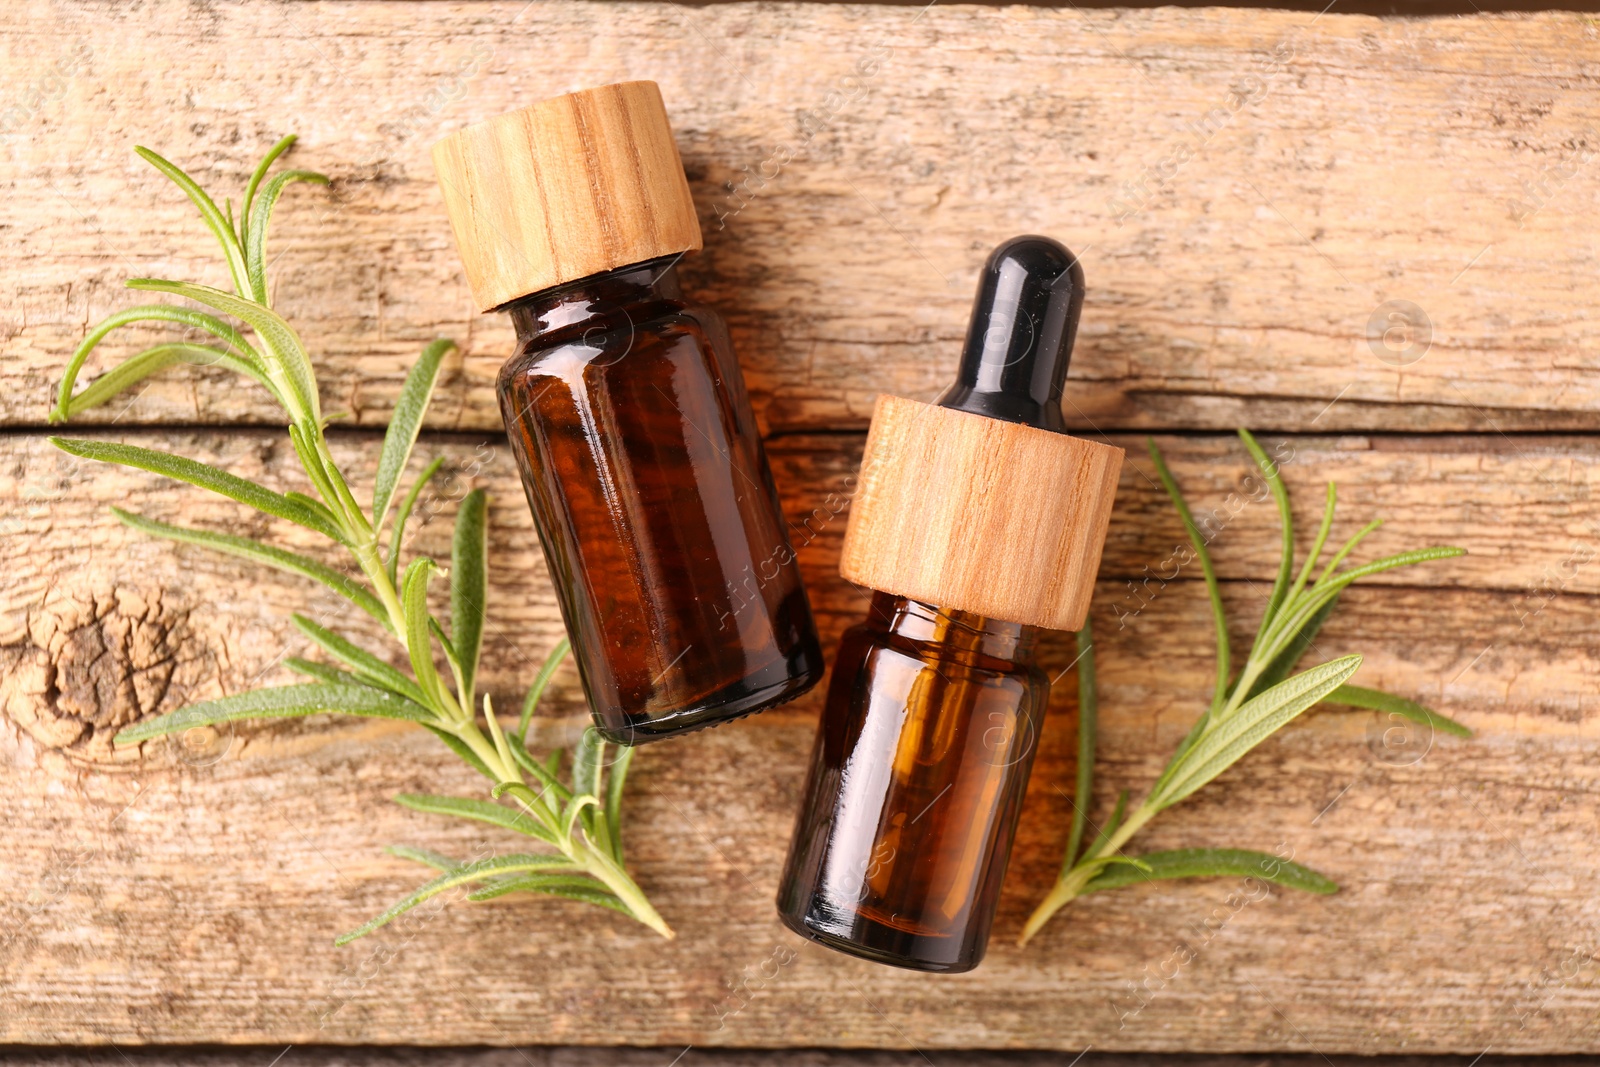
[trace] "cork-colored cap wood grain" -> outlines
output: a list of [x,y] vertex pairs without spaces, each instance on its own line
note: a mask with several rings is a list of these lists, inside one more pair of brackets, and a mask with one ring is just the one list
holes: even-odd
[[1122,449],[1068,435],[883,394],[876,404],[841,557],[840,572],[847,580],[877,590],[991,618],[1063,630],[1079,630],[1088,612],[1124,454]]
[[486,311],[532,293],[630,264],[701,248],[702,238],[693,202],[658,85],[648,80],[614,84],[550,99],[462,129],[433,146],[433,161],[469,284],[480,309]]

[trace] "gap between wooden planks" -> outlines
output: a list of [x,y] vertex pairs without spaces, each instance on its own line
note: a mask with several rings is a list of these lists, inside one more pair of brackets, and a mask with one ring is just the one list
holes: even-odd
[[[17,891],[0,898],[0,1041],[594,1043],[1187,1050],[1571,1051],[1598,1047],[1592,964],[1557,982],[1595,928],[1593,824],[1600,811],[1592,716],[1592,568],[1531,612],[1524,580],[1548,563],[1583,493],[1595,446],[1590,439],[1520,439],[1516,450],[1485,457],[1474,438],[1268,438],[1308,519],[1325,477],[1341,482],[1344,531],[1381,512],[1415,521],[1372,552],[1437,540],[1466,542],[1474,555],[1348,594],[1318,645],[1322,654],[1367,653],[1361,681],[1414,695],[1476,727],[1479,737],[1394,749],[1376,715],[1315,712],[1156,826],[1142,846],[1286,847],[1345,886],[1331,899],[1281,893],[1230,916],[1227,881],[1156,886],[1081,901],[1025,953],[1009,941],[1053,875],[1066,826],[1074,726],[1071,684],[1056,688],[990,959],[972,976],[944,980],[873,967],[801,945],[777,925],[771,907],[820,697],[641,753],[630,795],[630,863],[681,934],[669,945],[600,913],[546,901],[450,910],[341,951],[329,942],[424,877],[380,850],[397,841],[464,855],[507,842],[405,812],[386,802],[396,791],[474,791],[459,762],[418,730],[326,719],[227,731],[213,749],[183,755],[163,741],[111,763],[105,735],[134,717],[283,676],[277,659],[306,651],[287,623],[290,611],[339,607],[301,580],[130,534],[106,511],[115,502],[159,518],[275,537],[287,532],[195,490],[138,472],[75,463],[31,433],[1,438],[0,495],[25,502],[3,532],[4,656],[0,876]],[[1200,584],[1182,575],[1119,626],[1116,605],[1180,537],[1130,437],[1131,455],[1096,602],[1104,712],[1097,817],[1117,789],[1147,785],[1196,712],[1211,678],[1209,621]],[[445,554],[454,498],[472,483],[490,488],[495,581],[484,679],[503,706],[513,703],[559,626],[503,438],[427,437],[418,449],[479,473],[441,482],[415,549]],[[822,434],[772,441],[772,456],[829,650],[863,605],[834,569],[843,516],[828,504],[853,472],[859,438]],[[1272,566],[1271,505],[1252,501],[1232,514],[1215,541],[1238,641],[1245,642]],[[183,452],[289,488],[280,432],[119,430],[113,436]],[[1160,439],[1197,509],[1224,508],[1248,468],[1236,443],[1211,436]],[[782,946],[799,953],[749,1006],[718,1026],[730,985]],[[573,677],[562,675],[539,742],[565,744],[583,720]],[[342,466],[364,471],[377,453],[377,435],[339,433],[333,447]],[[1156,981],[1182,943],[1200,950],[1173,980]],[[1063,639],[1044,653],[1052,675],[1071,661]]]
[[[0,422],[39,425],[63,361],[93,321],[132,302],[120,282],[136,274],[221,282],[218,254],[182,195],[131,154],[135,142],[153,146],[190,170],[217,196],[237,195],[258,156],[284,132],[303,135],[289,162],[333,175],[332,191],[293,187],[280,206],[272,249],[278,307],[301,327],[320,364],[329,402],[361,424],[383,424],[406,368],[424,342],[445,333],[466,348],[432,415],[434,427],[494,429],[493,378],[513,342],[503,317],[473,315],[426,154],[432,141],[458,126],[564,90],[632,77],[662,84],[708,242],[682,265],[690,292],[726,312],[761,416],[774,430],[861,428],[880,389],[926,399],[944,383],[963,332],[977,268],[993,244],[1020,231],[1053,234],[1081,253],[1090,287],[1067,413],[1083,429],[1254,427],[1291,430],[1585,430],[1600,399],[1600,331],[1591,312],[1600,198],[1593,156],[1600,142],[1600,34],[1591,16],[1567,11],[1421,20],[1229,9],[1053,10],[1023,7],[505,2],[442,4],[347,2],[212,6],[200,18],[180,0],[157,0],[136,10],[85,0],[21,0],[0,11],[0,99],[17,102],[0,166],[0,219],[9,247],[0,272]],[[218,387],[214,374],[181,371],[97,417],[126,422],[236,423],[279,419],[257,391]]]

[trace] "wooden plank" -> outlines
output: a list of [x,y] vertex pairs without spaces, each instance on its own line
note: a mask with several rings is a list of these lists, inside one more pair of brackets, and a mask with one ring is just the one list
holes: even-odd
[[[880,389],[925,400],[946,382],[985,250],[1018,231],[1050,232],[1082,252],[1090,288],[1068,414],[1078,427],[1444,430],[1585,429],[1600,398],[1600,328],[1588,310],[1600,201],[1592,160],[1600,135],[1600,67],[1587,15],[1563,11],[1423,21],[1249,10],[1058,10],[1018,7],[586,3],[563,0],[412,4],[344,2],[217,6],[198,19],[181,0],[155,0],[133,14],[99,0],[23,0],[0,11],[0,129],[12,135],[0,157],[0,221],[12,252],[0,266],[0,423],[39,425],[64,359],[96,319],[131,302],[122,278],[155,274],[220,282],[216,251],[181,197],[130,153],[135,141],[167,152],[219,195],[238,191],[259,154],[284,131],[304,136],[293,163],[333,174],[332,192],[296,187],[281,206],[274,252],[278,302],[318,353],[330,408],[381,425],[414,353],[438,333],[462,340],[432,420],[436,428],[496,428],[492,381],[513,340],[502,318],[472,315],[425,150],[444,131],[549,94],[621,78],[654,78],[663,85],[707,235],[706,252],[683,263],[689,291],[727,314],[761,416],[773,429],[861,428]],[[176,372],[103,420],[178,423],[276,422],[278,415],[255,389],[217,389],[214,372]],[[1431,346],[1416,363],[1374,339],[1405,332],[1389,301],[1414,303],[1430,323]]]
[[[677,1058],[682,1067],[924,1067],[928,1061],[916,1051],[751,1049],[615,1048],[601,1050],[582,1046],[481,1049],[393,1047],[265,1046],[233,1049],[147,1048],[90,1049],[86,1048],[0,1050],[0,1063],[10,1067],[191,1067],[272,1067],[273,1057],[282,1055],[284,1067],[471,1067],[658,1067]],[[1090,1052],[1080,1062],[1083,1067],[1240,1067],[1467,1067],[1468,1058],[1444,1056],[1397,1056],[1384,1058],[1279,1054],[1190,1056],[1179,1060],[1159,1054],[1106,1054]],[[937,1062],[943,1067],[1059,1067],[1060,1054],[1051,1052],[940,1051]],[[1480,1061],[1481,1067],[1585,1067],[1580,1059],[1489,1056]]]
[[[0,1063],[10,1067],[191,1067],[271,1067],[274,1056],[283,1056],[283,1067],[471,1067],[660,1067],[678,1057],[682,1067],[924,1067],[928,1061],[916,1051],[752,1049],[614,1048],[601,1050],[583,1046],[474,1049],[396,1047],[263,1046],[223,1049],[120,1047],[116,1049],[48,1048],[0,1050]],[[1109,1054],[1090,1052],[1079,1062],[1084,1067],[1242,1067],[1467,1067],[1468,1058],[1448,1056],[1355,1057],[1279,1054],[1188,1056],[1180,1060],[1160,1054]],[[940,1067],[1059,1067],[1060,1053],[1037,1052],[967,1050],[939,1052]],[[1585,1067],[1577,1056],[1564,1059],[1489,1055],[1480,1060],[1481,1067]]]
[[[1600,1050],[1594,826],[1600,807],[1595,747],[1592,564],[1520,620],[1533,556],[1574,521],[1593,442],[1526,438],[1501,456],[1449,438],[1292,439],[1288,476],[1306,508],[1324,475],[1340,477],[1350,526],[1386,502],[1417,526],[1390,547],[1430,534],[1470,543],[1475,555],[1351,593],[1318,644],[1321,654],[1367,653],[1361,680],[1417,695],[1478,729],[1476,740],[1393,738],[1375,716],[1322,710],[1290,729],[1197,799],[1155,822],[1143,845],[1285,846],[1345,886],[1330,899],[1281,893],[1233,911],[1229,882],[1178,884],[1096,896],[1076,904],[1025,952],[1010,941],[1052,877],[1064,836],[1073,741],[1073,694],[1057,687],[990,958],[972,975],[944,980],[871,966],[804,945],[777,924],[771,903],[802,782],[819,697],[641,753],[630,792],[630,865],[681,935],[671,944],[593,910],[548,901],[449,908],[340,951],[329,942],[420,880],[380,847],[402,841],[465,855],[504,841],[400,810],[386,801],[400,790],[473,790],[466,770],[421,731],[328,719],[233,730],[189,749],[158,741],[113,762],[104,735],[134,717],[284,676],[277,659],[305,651],[285,622],[292,609],[338,610],[298,580],[129,534],[105,512],[113,501],[171,520],[279,535],[194,491],[143,474],[74,465],[31,434],[4,437],[0,498],[24,501],[4,528],[0,756],[9,778],[0,800],[0,1042],[548,1044],[994,1048],[1339,1052]],[[1097,600],[1104,714],[1099,804],[1150,781],[1196,711],[1212,675],[1207,611],[1199,585],[1182,574],[1118,627],[1117,598],[1177,536],[1136,464],[1130,465]],[[462,435],[424,441],[467,474],[447,483],[416,548],[442,555],[452,503],[473,480],[492,489],[494,584],[485,684],[511,702],[559,626],[503,440]],[[858,439],[827,435],[773,441],[773,460],[795,523],[847,488]],[[1269,505],[1250,503],[1215,539],[1240,642],[1269,572]],[[284,447],[271,431],[123,433],[124,437],[214,460],[283,488]],[[800,552],[829,651],[863,602],[834,572],[842,512],[818,526]],[[1219,507],[1245,470],[1226,438],[1162,439],[1197,508]],[[573,679],[564,672],[538,738],[561,744],[583,721]],[[374,435],[345,433],[334,440],[340,463],[355,470],[376,455]],[[784,949],[795,956],[742,1007],[736,988]],[[1043,655],[1053,674],[1071,660],[1059,637]],[[1565,502],[1539,478],[1572,478]],[[1196,956],[1173,970],[1183,944]]]

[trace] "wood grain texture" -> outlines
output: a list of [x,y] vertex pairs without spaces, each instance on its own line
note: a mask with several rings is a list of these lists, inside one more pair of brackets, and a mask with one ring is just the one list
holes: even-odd
[[[493,374],[512,346],[506,322],[474,314],[425,152],[442,133],[561,91],[635,77],[661,83],[706,234],[706,251],[684,261],[688,292],[727,313],[759,412],[772,429],[862,428],[878,391],[930,399],[950,375],[981,259],[997,241],[1028,230],[1058,236],[1083,255],[1089,291],[1067,416],[1079,429],[1168,428],[1546,430],[1587,428],[1600,398],[1592,269],[1600,244],[1600,188],[1592,162],[1600,119],[1600,30],[1580,12],[1421,20],[1223,9],[1079,10],[1016,7],[585,3],[562,0],[405,4],[337,2],[208,5],[161,0],[130,8],[102,0],[20,0],[0,10],[0,190],[7,251],[0,275],[0,421],[38,425],[63,361],[93,320],[130,303],[121,279],[142,274],[220,281],[216,251],[181,197],[130,153],[134,142],[157,146],[220,195],[240,189],[259,154],[286,130],[304,136],[291,162],[333,175],[332,191],[293,188],[281,206],[273,249],[279,306],[301,327],[324,368],[328,403],[363,424],[383,423],[414,353],[438,333],[463,341],[432,418],[436,428],[494,428]],[[278,420],[259,391],[217,388],[213,372],[177,370],[104,421],[210,423]]]
[[[8,1067],[274,1067],[273,1059],[282,1056],[281,1067],[658,1067],[677,1058],[681,1067],[925,1067],[929,1061],[916,1051],[794,1049],[608,1048],[539,1046],[507,1049],[414,1047],[345,1048],[325,1046],[273,1046],[221,1049],[123,1047],[115,1049],[62,1048],[0,1049],[0,1063]],[[1080,1062],[1081,1067],[1469,1067],[1471,1056],[1324,1057],[1313,1054],[1179,1055],[1090,1052]],[[1060,1053],[965,1050],[938,1052],[939,1067],[1060,1067]],[[1478,1060],[1480,1067],[1590,1067],[1584,1057],[1490,1056]]]
[[[929,1061],[916,1051],[793,1049],[610,1048],[537,1046],[507,1049],[415,1047],[344,1048],[325,1046],[269,1046],[221,1049],[122,1047],[115,1049],[62,1048],[0,1049],[0,1063],[8,1067],[272,1067],[276,1056],[283,1067],[658,1067],[675,1059],[684,1067],[925,1067]],[[1469,1067],[1471,1056],[1324,1057],[1313,1054],[1189,1055],[1090,1052],[1080,1062],[1081,1067]],[[964,1050],[938,1052],[939,1067],[1060,1067],[1060,1053]],[[1590,1067],[1583,1057],[1490,1056],[1478,1060],[1480,1067]]]
[[702,248],[702,239],[694,204],[658,86],[651,82],[634,80],[561,96],[495,117],[453,133],[433,146],[431,153],[467,280],[480,310],[488,311],[526,295],[621,267]]
[[839,565],[840,574],[852,583],[964,612],[1031,625],[1076,632],[1087,617],[1124,455],[1112,445],[887,395],[879,397],[864,450]]
[[[118,724],[195,699],[287,678],[277,661],[306,650],[286,620],[306,605],[376,645],[376,635],[305,581],[131,534],[106,512],[116,502],[159,518],[312,543],[158,477],[74,461],[27,433],[1,439],[0,498],[16,501],[2,533],[0,815],[0,1042],[789,1045],[1165,1050],[1549,1052],[1600,1049],[1595,823],[1600,814],[1592,656],[1596,566],[1567,560],[1592,535],[1582,524],[1597,444],[1589,439],[1393,438],[1266,438],[1308,514],[1324,477],[1339,478],[1345,530],[1386,509],[1408,529],[1374,534],[1372,554],[1433,540],[1462,542],[1473,554],[1350,592],[1318,643],[1318,655],[1367,654],[1359,681],[1418,696],[1480,732],[1471,742],[1401,733],[1374,715],[1319,710],[1150,829],[1144,848],[1207,844],[1289,850],[1345,887],[1330,899],[1281,892],[1242,907],[1231,882],[1179,883],[1094,896],[1075,904],[1024,952],[1010,941],[1053,875],[1065,833],[1074,731],[1071,686],[1060,685],[1046,725],[990,959],[974,974],[940,979],[872,966],[802,944],[779,926],[771,904],[810,746],[817,698],[641,752],[630,788],[630,865],[681,935],[671,944],[595,910],[541,901],[443,908],[340,951],[329,943],[423,877],[380,849],[397,841],[468,855],[506,842],[389,805],[395,792],[473,790],[467,770],[420,730],[331,719],[235,728],[199,743],[154,742],[114,759],[104,739]],[[1117,789],[1149,783],[1211,684],[1207,607],[1199,583],[1163,564],[1182,535],[1131,438],[1129,452],[1096,602],[1103,708],[1099,817]],[[447,454],[454,474],[424,506],[415,548],[443,556],[454,502],[474,483],[490,488],[494,582],[482,675],[498,701],[512,701],[560,627],[503,438],[426,437],[418,455]],[[1228,438],[1160,438],[1199,514],[1221,523],[1214,539],[1239,642],[1246,641],[1272,570],[1271,504],[1249,497],[1242,449]],[[828,651],[865,602],[836,572],[844,488],[857,463],[858,437],[784,437],[769,444]],[[287,449],[276,432],[118,431],[120,437],[205,458],[283,489]],[[564,671],[538,740],[561,744],[582,724],[574,679]],[[345,469],[371,469],[377,437],[343,432],[333,448]],[[798,954],[764,985],[751,981],[780,947]],[[1053,675],[1071,660],[1061,638],[1044,652]],[[1546,566],[1564,579],[1536,588]]]

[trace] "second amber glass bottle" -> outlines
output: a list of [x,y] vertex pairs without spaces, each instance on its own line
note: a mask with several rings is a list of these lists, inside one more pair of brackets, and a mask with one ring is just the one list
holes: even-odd
[[698,222],[657,87],[636,81],[556,98],[464,130],[435,147],[435,164],[474,294],[483,307],[507,310],[517,330],[518,347],[498,378],[500,404],[597,728],[606,739],[629,745],[715,724],[789,700],[811,687],[823,672],[817,636],[765,454],[726,329],[716,313],[683,301],[675,263],[701,244]]
[[1059,405],[1084,288],[1081,270],[1068,250],[1046,237],[1019,237],[999,246],[985,266],[956,383],[933,405],[882,396],[875,410],[841,560],[841,574],[875,592],[866,622],[848,631],[841,642],[778,901],[781,918],[797,933],[852,955],[918,970],[958,972],[977,966],[987,946],[1050,685],[1033,660],[1042,629],[1079,629],[1087,612],[1123,451],[1066,435]]
[[879,962],[937,971],[965,971],[981,958],[992,922],[1048,696],[1049,681],[1033,662],[1038,628],[938,608],[908,598],[876,593],[865,622],[844,633],[816,743],[808,792],[797,826],[778,906],[789,925],[816,941]]

